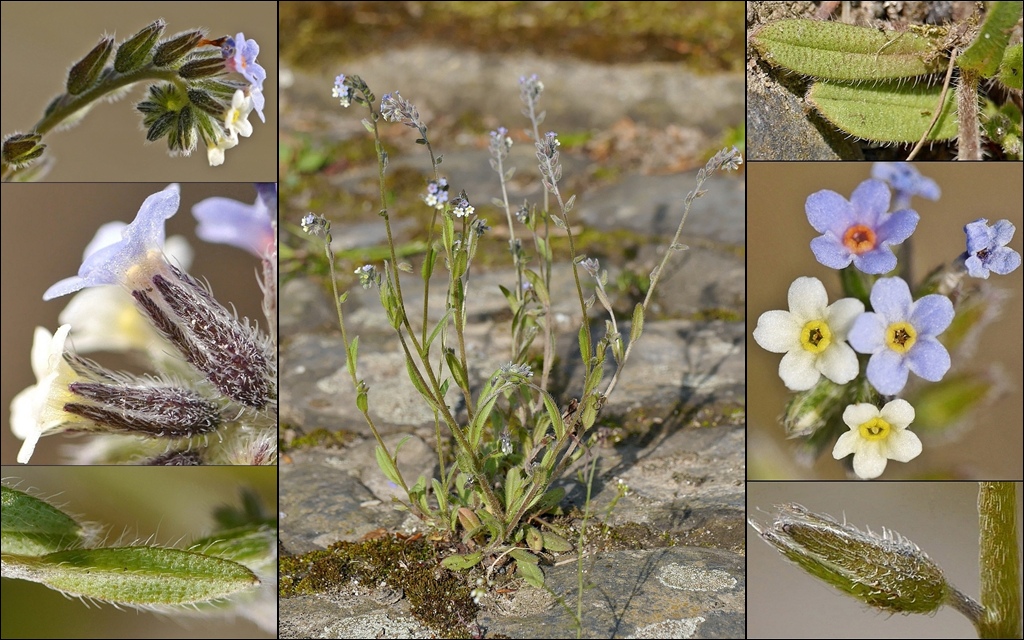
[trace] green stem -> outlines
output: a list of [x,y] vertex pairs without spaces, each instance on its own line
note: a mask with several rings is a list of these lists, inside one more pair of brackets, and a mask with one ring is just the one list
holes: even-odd
[[1016,484],[1011,482],[981,482],[979,494],[981,602],[985,612],[976,626],[980,638],[1022,638],[1020,554],[1017,541],[1016,506]]

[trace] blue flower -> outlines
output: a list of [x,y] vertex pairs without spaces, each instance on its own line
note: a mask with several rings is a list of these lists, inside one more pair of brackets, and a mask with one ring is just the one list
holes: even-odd
[[920,217],[914,210],[906,209],[889,214],[890,189],[880,180],[868,180],[861,183],[854,191],[849,202],[835,191],[823,190],[810,195],[807,199],[805,208],[808,219],[814,229],[823,234],[811,241],[810,246],[817,260],[829,268],[840,269],[849,266],[851,262],[862,272],[872,274],[883,274],[895,269],[897,261],[889,245],[901,244],[913,233]]
[[193,206],[192,213],[199,223],[195,233],[206,242],[222,243],[240,248],[260,258],[264,257],[275,246],[276,236],[274,226],[277,210],[276,184],[261,186],[258,198],[252,206],[229,198],[213,197],[205,199]]
[[902,209],[908,207],[912,196],[920,196],[934,201],[939,199],[941,191],[937,183],[933,180],[921,175],[913,165],[903,162],[875,162],[872,168],[872,177],[887,182],[895,193],[896,209]]
[[259,51],[259,46],[254,39],[245,40],[244,33],[240,32],[233,38],[227,37],[222,48],[222,54],[225,59],[227,68],[240,74],[251,84],[250,93],[253,101],[253,105],[262,122],[266,122],[263,112],[265,101],[262,91],[267,74],[265,69],[255,61]]
[[90,287],[101,285],[120,284],[128,280],[132,271],[138,278],[161,269],[165,262],[164,256],[165,221],[176,213],[179,205],[179,185],[172,184],[163,190],[148,197],[142,205],[134,221],[122,230],[120,240],[104,246],[90,246],[93,250],[85,258],[76,276],[63,279],[48,288],[42,299],[48,300]]
[[1015,226],[1007,220],[1001,220],[989,227],[986,219],[982,218],[964,226],[964,230],[967,236],[967,257],[965,263],[969,276],[987,279],[990,271],[1003,275],[1010,273],[1021,265],[1022,260],[1020,254],[1006,246],[1015,232]]
[[936,337],[948,328],[954,317],[953,305],[947,297],[937,294],[927,295],[915,302],[905,281],[899,278],[881,278],[874,284],[870,296],[873,312],[866,312],[856,319],[848,335],[849,344],[859,353],[872,354],[867,367],[868,379],[878,392],[884,395],[898,394],[904,387],[910,370],[927,381],[940,381],[951,365],[949,353]]

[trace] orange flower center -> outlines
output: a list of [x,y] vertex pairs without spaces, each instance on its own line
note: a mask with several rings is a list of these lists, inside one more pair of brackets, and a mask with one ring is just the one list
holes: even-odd
[[847,229],[844,235],[843,240],[844,245],[853,253],[859,255],[872,250],[876,247],[876,235],[873,229],[864,225],[859,224],[851,226]]

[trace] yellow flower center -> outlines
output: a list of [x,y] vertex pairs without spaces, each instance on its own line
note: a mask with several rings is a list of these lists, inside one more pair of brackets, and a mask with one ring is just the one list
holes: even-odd
[[886,331],[886,344],[893,350],[900,354],[905,354],[912,348],[916,341],[916,331],[910,323],[906,322],[898,322],[889,326]]
[[872,250],[876,247],[876,235],[873,229],[865,225],[858,224],[852,226],[847,229],[843,237],[843,244],[857,256]]
[[883,440],[887,438],[891,429],[891,425],[880,417],[875,417],[859,426],[859,432],[862,438],[866,440]]
[[817,354],[822,352],[832,343],[832,333],[827,323],[821,320],[814,320],[805,324],[801,333],[801,343],[804,349],[812,353]]

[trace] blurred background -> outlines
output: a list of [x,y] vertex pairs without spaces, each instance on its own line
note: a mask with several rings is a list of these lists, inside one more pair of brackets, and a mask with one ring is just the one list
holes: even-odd
[[[811,468],[796,464],[793,443],[787,440],[779,420],[791,395],[777,374],[782,354],[766,352],[751,337],[760,314],[773,309],[788,309],[787,294],[791,282],[801,276],[816,276],[827,288],[830,304],[840,297],[839,274],[817,263],[808,244],[817,234],[807,221],[804,206],[809,194],[828,188],[848,198],[859,183],[870,178],[871,166],[867,163],[757,163],[747,164],[748,212],[748,270],[747,345],[748,353],[748,479],[845,479],[843,464],[831,458],[831,443]],[[1000,316],[981,333],[975,349],[966,355],[953,351],[953,367],[946,377],[958,371],[983,374],[995,383],[995,396],[946,429],[924,432],[915,424],[925,446],[922,455],[908,463],[889,462],[882,479],[952,479],[1017,480],[1024,476],[1020,419],[1022,411],[1022,333],[1024,325],[1024,268],[1005,276],[992,275],[985,283],[1007,294]],[[1021,252],[1024,227],[1022,203],[1022,164],[929,163],[916,165],[922,174],[937,181],[943,193],[937,202],[915,197],[910,205],[922,216],[913,238],[913,270],[915,283],[939,264],[950,262],[965,250],[964,224],[986,217],[990,224],[1005,218],[1016,224],[1017,232],[1009,246]],[[911,374],[907,390],[922,389],[929,384]]]
[[[77,274],[84,250],[102,224],[114,220],[131,223],[146,197],[167,187],[167,182],[147,184],[2,184],[0,189],[3,199],[3,214],[0,224],[2,250],[0,254],[2,287],[0,294],[4,316],[0,362],[4,372],[0,388],[0,438],[3,464],[14,464],[21,442],[9,430],[10,400],[23,389],[35,383],[30,357],[34,328],[40,325],[52,333],[58,326],[58,316],[72,296],[66,296],[46,302],[41,299],[44,291],[57,281]],[[218,301],[229,309],[233,304],[240,317],[250,317],[266,328],[261,309],[262,296],[257,279],[261,264],[254,256],[234,247],[200,241],[195,235],[196,221],[190,207],[207,197],[228,197],[250,205],[258,199],[253,184],[181,184],[181,205],[177,214],[166,222],[166,236],[185,235],[196,255],[189,273],[209,282]],[[68,443],[86,442],[71,440],[72,436],[60,435],[41,438],[31,464],[53,464],[67,461],[60,448]],[[112,369],[126,368],[141,373],[132,361],[102,353],[89,356]]]
[[[107,545],[121,539],[121,544],[152,540],[154,544],[184,548],[189,542],[209,534],[214,528],[213,510],[220,506],[240,507],[240,488],[252,488],[262,499],[266,514],[275,514],[277,509],[277,469],[272,467],[116,467],[62,467],[4,466],[2,472],[4,484],[45,499],[80,520],[102,524]],[[35,583],[4,578],[2,592],[2,637],[9,638],[273,638],[277,633],[266,633],[250,620],[239,617],[201,618],[193,614],[175,616],[131,609],[119,610],[109,604],[87,604]]]
[[0,121],[0,135],[28,131],[40,118],[49,101],[62,92],[69,68],[96,45],[103,34],[111,34],[118,44],[158,18],[166,20],[166,37],[194,28],[206,28],[211,39],[243,32],[247,39],[255,39],[261,47],[257,61],[269,74],[264,86],[266,124],[254,113],[249,116],[255,132],[236,147],[227,151],[225,164],[210,168],[204,148],[199,148],[189,157],[169,157],[165,140],[148,144],[135,104],[145,98],[147,89],[141,82],[114,104],[98,103],[77,127],[48,134],[45,140],[57,162],[43,180],[57,182],[80,181],[277,181],[273,161],[277,144],[277,2],[257,1],[246,3],[243,11],[229,3],[191,2],[53,2],[43,11],[32,3],[4,2],[0,11],[2,38],[0,72],[4,88]]
[[[774,505],[794,502],[816,512],[873,532],[880,534],[882,527],[895,531],[914,542],[938,564],[949,582],[976,601],[979,597],[977,482],[752,482],[747,484],[748,517],[762,524],[772,523],[777,512]],[[957,611],[945,606],[933,615],[890,615],[871,608],[789,563],[748,524],[747,529],[747,638],[965,638],[977,635],[969,621]],[[1017,482],[1018,536],[1020,529],[1022,486]]]

